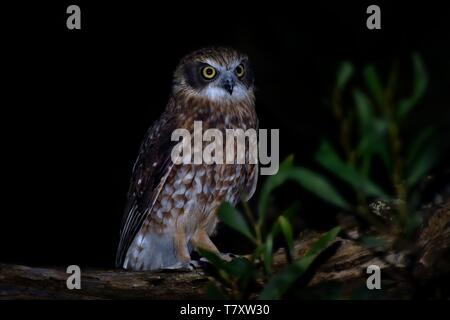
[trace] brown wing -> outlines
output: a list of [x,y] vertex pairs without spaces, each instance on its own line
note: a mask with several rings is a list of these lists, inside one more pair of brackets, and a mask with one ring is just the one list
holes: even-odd
[[151,208],[157,193],[156,187],[168,172],[172,162],[170,157],[172,148],[177,142],[171,141],[171,135],[175,127],[175,122],[172,116],[164,112],[161,117],[147,132],[144,140],[141,145],[138,157],[133,167],[131,180],[127,198],[127,203],[120,232],[120,239],[116,259],[116,266],[121,267],[128,249],[135,236],[140,229]]
[[[244,188],[244,200],[247,201],[252,197],[256,190],[258,178],[259,170],[258,164],[247,164],[247,169],[246,184]],[[256,124],[255,129],[258,133],[259,126],[259,122],[257,118],[256,119]]]
[[259,171],[258,164],[253,164],[255,165],[248,165],[248,170],[246,179],[246,183],[244,193],[244,199],[245,201],[249,201],[254,194],[257,186],[257,183]]

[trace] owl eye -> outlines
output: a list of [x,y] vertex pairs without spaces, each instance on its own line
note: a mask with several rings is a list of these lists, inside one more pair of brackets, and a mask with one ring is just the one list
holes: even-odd
[[201,75],[207,80],[209,80],[213,79],[216,75],[217,74],[216,69],[210,66],[204,66],[201,71]]
[[245,72],[244,66],[241,64],[239,64],[235,69],[235,73],[238,78],[242,78],[244,76]]

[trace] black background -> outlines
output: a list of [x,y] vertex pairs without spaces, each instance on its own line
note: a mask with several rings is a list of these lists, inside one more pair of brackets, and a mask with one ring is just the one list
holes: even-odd
[[[0,261],[40,265],[112,266],[116,248],[130,172],[144,133],[162,111],[169,96],[172,72],[181,57],[195,48],[211,45],[231,46],[248,53],[255,69],[257,88],[257,110],[262,128],[280,128],[281,159],[291,153],[295,154],[297,163],[312,165],[312,153],[317,147],[320,135],[333,133],[333,122],[324,100],[328,99],[335,80],[336,69],[342,60],[351,60],[358,67],[372,62],[387,72],[392,61],[397,60],[405,70],[409,70],[411,53],[417,51],[422,55],[430,75],[430,87],[424,101],[417,109],[411,124],[411,130],[425,122],[442,127],[450,122],[449,90],[450,86],[450,12],[443,1],[399,2],[304,2],[245,3],[235,1],[172,3],[89,1],[75,1],[49,3],[20,3],[2,8],[2,29],[3,75],[2,94],[3,186],[0,243]],[[312,226],[325,227],[334,221],[327,208],[317,208],[305,211]],[[369,4],[379,4],[382,12],[382,30],[367,30],[366,25],[366,9]],[[67,30],[65,10],[70,3],[81,6],[82,30]],[[292,198],[300,198],[308,209],[309,196],[299,191],[289,193]],[[449,130],[443,130],[442,141],[449,141]],[[410,78],[406,77],[402,87],[410,89]],[[221,248],[227,251],[226,240],[222,235]]]

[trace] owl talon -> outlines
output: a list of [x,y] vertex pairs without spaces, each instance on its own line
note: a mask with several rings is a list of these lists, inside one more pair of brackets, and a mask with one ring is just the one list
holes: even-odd
[[206,259],[202,258],[198,260],[192,260],[190,264],[192,265],[194,269],[205,269],[207,268],[209,263]]
[[[235,254],[229,253],[219,253],[218,256],[223,260],[229,262],[236,258],[237,256]],[[199,260],[200,263],[205,263],[210,264],[210,262],[207,258],[203,257],[202,256]]]
[[224,260],[228,262],[229,262],[236,258],[237,256],[235,254],[231,253],[220,253],[220,257]]
[[190,262],[179,262],[173,265],[165,267],[163,270],[170,271],[192,271],[194,270],[194,266],[192,265],[192,261],[188,261]]

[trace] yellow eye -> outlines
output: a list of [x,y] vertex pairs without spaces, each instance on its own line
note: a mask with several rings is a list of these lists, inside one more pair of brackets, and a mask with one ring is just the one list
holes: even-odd
[[239,64],[235,69],[235,73],[238,78],[242,78],[244,76],[245,70],[243,65],[241,64]]
[[216,75],[217,72],[216,71],[213,67],[209,66],[205,66],[201,71],[202,76],[206,79],[209,80],[213,79]]

